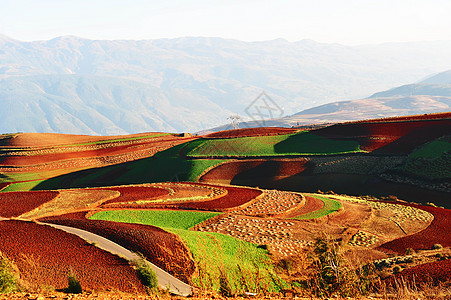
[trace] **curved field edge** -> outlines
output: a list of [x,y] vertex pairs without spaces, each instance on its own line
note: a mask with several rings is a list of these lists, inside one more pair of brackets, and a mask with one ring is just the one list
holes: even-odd
[[327,155],[347,153],[366,152],[361,150],[358,142],[350,140],[339,140],[326,138],[309,132],[301,132],[299,133],[271,136],[241,137],[230,139],[199,139],[188,143],[182,150],[184,156],[193,158],[200,157],[210,157],[233,156],[245,157],[250,156],[272,156],[295,155]]
[[[219,290],[221,280],[227,280],[235,292],[241,292],[278,291],[286,286],[286,283],[281,280],[276,274],[272,263],[266,250],[259,248],[257,244],[248,243],[224,234],[200,232],[183,229],[192,224],[182,220],[168,221],[168,217],[163,217],[163,224],[177,227],[161,227],[167,231],[173,233],[179,236],[190,250],[198,268],[198,276],[193,279],[194,284],[201,288]],[[142,223],[137,220],[133,220],[135,223],[152,225],[155,224],[162,224],[153,219],[147,219]],[[156,214],[174,216],[174,212],[162,211]],[[199,212],[183,212],[187,215],[197,216]],[[102,216],[103,217],[115,215],[113,211]],[[206,214],[206,216],[213,217],[213,214],[201,212],[200,214]],[[128,214],[128,221],[133,221]]]
[[32,289],[42,288],[52,286],[56,289],[62,289],[67,287],[67,276],[71,271],[77,275],[83,289],[88,290],[106,290],[111,288],[122,291],[143,293],[145,291],[135,272],[126,260],[89,244],[85,241],[78,237],[60,230],[44,225],[39,225],[35,223],[15,220],[0,221],[0,229],[1,251],[13,261],[19,269],[21,276]]
[[305,194],[303,195],[308,196],[321,200],[324,204],[324,206],[318,210],[314,211],[294,217],[293,219],[302,220],[315,219],[326,216],[341,209],[342,206],[340,202],[329,198],[328,197],[320,196],[312,194]]
[[442,208],[403,203],[395,203],[398,204],[412,206],[430,213],[434,216],[434,218],[429,226],[423,230],[414,234],[393,240],[381,245],[376,249],[387,252],[404,253],[408,247],[417,250],[431,249],[434,244],[440,244],[444,247],[451,247],[451,231],[449,230],[451,227],[451,210]]
[[84,230],[96,234],[114,242],[129,250],[142,255],[151,262],[177,278],[187,283],[191,283],[191,278],[196,269],[190,253],[188,249],[180,238],[176,235],[154,226],[99,220],[85,219],[86,212],[82,212],[40,219],[41,222],[63,225]]
[[220,214],[221,213],[188,211],[172,211],[150,210],[110,210],[106,211],[99,211],[88,218],[92,220],[101,220],[128,223],[135,223],[165,228],[165,227],[183,229],[188,229],[207,220]]

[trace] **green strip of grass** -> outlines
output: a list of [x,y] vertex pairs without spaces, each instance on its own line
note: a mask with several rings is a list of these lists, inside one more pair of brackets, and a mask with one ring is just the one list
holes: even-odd
[[100,212],[92,216],[91,219],[97,219],[121,222],[144,224],[158,226],[179,236],[190,250],[199,270],[199,274],[193,281],[199,287],[205,289],[220,290],[221,282],[227,281],[234,293],[242,293],[246,291],[257,292],[277,291],[288,286],[274,273],[274,267],[268,255],[267,251],[254,244],[242,241],[224,234],[192,231],[187,229],[207,219],[217,215],[217,213],[199,212],[165,211],[110,211],[106,212]]
[[137,223],[161,227],[167,227],[181,229],[188,229],[194,226],[220,214],[221,213],[189,211],[162,211],[140,210],[115,210],[113,211],[102,211],[97,213],[90,217],[90,219],[101,220],[106,220],[127,223]]
[[308,196],[313,197],[321,200],[324,204],[324,205],[321,209],[305,214],[295,217],[294,219],[302,220],[319,218],[330,214],[334,212],[339,210],[341,207],[341,203],[338,201],[330,199],[326,197],[314,195],[310,195]]
[[447,140],[441,139],[437,139],[439,140],[436,140],[426,144],[409,155],[409,158],[424,158],[431,159],[438,158],[447,153],[451,152],[451,142]]
[[361,150],[357,141],[328,139],[309,132],[299,132],[301,133],[282,135],[270,136],[248,137],[229,139],[200,139],[192,142],[183,150],[188,157],[231,156],[268,156],[291,155],[326,155],[346,153],[365,152]]
[[13,183],[9,185],[0,192],[22,191],[29,191],[40,184],[46,180],[36,180],[34,181],[14,183]]

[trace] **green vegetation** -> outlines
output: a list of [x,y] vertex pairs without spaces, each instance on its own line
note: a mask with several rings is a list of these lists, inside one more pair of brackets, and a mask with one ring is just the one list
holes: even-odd
[[334,212],[339,210],[341,207],[341,203],[335,200],[330,199],[326,197],[322,196],[313,195],[309,194],[308,196],[314,197],[321,200],[324,204],[324,205],[321,209],[305,214],[295,217],[294,219],[302,220],[309,219],[314,219],[322,217],[330,214]]
[[448,137],[443,137],[426,144],[409,155],[409,158],[426,158],[431,159],[438,158],[445,154],[449,152],[451,152],[451,136],[446,136]]
[[451,136],[446,136],[433,141],[422,146],[410,154],[404,166],[398,168],[398,170],[409,173],[416,176],[421,176],[433,179],[444,179],[451,178]]
[[327,238],[318,238],[315,243],[314,248],[313,261],[314,273],[311,279],[307,283],[307,287],[315,296],[323,298],[338,297],[358,297],[363,295],[367,295],[374,290],[374,286],[376,281],[375,269],[373,264],[369,264],[356,269],[352,269],[352,265],[345,257],[343,251],[339,245]]
[[258,245],[242,241],[233,237],[224,234],[190,231],[181,229],[165,228],[167,230],[180,236],[191,252],[199,270],[199,276],[194,279],[194,283],[201,288],[224,292],[231,294],[241,293],[246,291],[255,292],[278,291],[286,285],[275,273],[273,266],[266,250],[259,248]]
[[309,132],[302,132],[293,134],[270,136],[248,137],[229,139],[201,139],[193,141],[184,149],[184,153],[189,157],[233,156],[267,156],[290,155],[325,155],[345,153],[363,152],[356,141],[327,139]]
[[19,289],[17,276],[15,274],[14,266],[12,262],[5,256],[0,252],[0,294],[3,293],[8,293],[16,291]]
[[112,211],[108,212],[99,212],[90,218],[114,221],[121,221],[158,226],[179,236],[189,248],[199,268],[199,276],[193,280],[197,286],[218,291],[227,287],[230,288],[229,292],[233,294],[246,291],[258,292],[263,291],[278,291],[284,284],[274,272],[274,267],[269,259],[267,251],[254,244],[242,241],[224,234],[192,231],[187,229],[209,218],[214,217],[218,213],[198,212],[166,211],[145,211],[139,212]]
[[2,192],[21,191],[27,191],[31,190],[46,180],[34,180],[36,181],[23,182],[13,183],[8,186],[1,191]]
[[138,277],[142,283],[147,289],[151,291],[157,289],[158,287],[158,278],[156,273],[152,268],[145,260],[141,258],[141,259],[133,261],[132,263],[136,266],[136,272],[137,270]]
[[83,293],[81,285],[77,277],[73,271],[71,271],[71,272],[68,276],[68,286],[65,290],[66,293],[77,294]]
[[112,211],[102,211],[97,213],[90,217],[90,219],[99,220],[106,220],[127,223],[136,223],[155,226],[165,228],[167,227],[181,229],[188,229],[194,226],[220,214],[220,213],[189,211],[161,211],[139,210],[116,210]]

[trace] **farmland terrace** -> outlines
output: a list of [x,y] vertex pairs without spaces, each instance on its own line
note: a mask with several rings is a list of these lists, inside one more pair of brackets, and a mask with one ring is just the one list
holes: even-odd
[[[234,130],[198,136],[152,133],[114,137],[98,137],[43,134],[4,134],[0,139],[0,254],[23,290],[40,291],[50,286],[61,291],[66,287],[68,274],[75,273],[85,291],[104,291],[110,289],[128,293],[142,294],[148,291],[134,264],[127,259],[100,247],[96,241],[85,240],[75,233],[81,230],[141,255],[154,270],[163,269],[172,281],[180,281],[190,292],[215,291],[225,295],[283,293],[314,296],[323,295],[349,296],[346,284],[330,285],[324,290],[304,289],[320,278],[319,265],[322,260],[336,256],[334,263],[344,273],[362,276],[359,270],[370,268],[374,282],[384,282],[390,289],[403,274],[406,281],[437,286],[449,284],[449,263],[451,259],[450,214],[450,198],[451,113],[337,124],[308,131],[294,128],[266,128]],[[416,271],[428,272],[428,276],[412,277]],[[360,289],[352,295],[364,294]]]

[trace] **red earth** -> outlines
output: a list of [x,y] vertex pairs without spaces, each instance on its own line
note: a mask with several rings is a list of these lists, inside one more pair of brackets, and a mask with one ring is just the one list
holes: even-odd
[[127,135],[111,136],[101,136],[79,135],[66,134],[52,133],[25,133],[14,135],[10,138],[0,139],[0,146],[17,147],[32,147],[53,146],[62,145],[79,144],[102,141],[130,138],[134,138],[152,135],[160,134],[160,132],[154,132],[150,133],[143,133]]
[[120,192],[120,196],[116,198],[106,201],[101,205],[106,205],[111,203],[126,202],[130,202],[139,200],[156,199],[163,196],[167,196],[169,193],[169,191],[163,188],[152,187],[148,186],[122,186],[118,187],[99,188],[99,190],[111,190]]
[[34,289],[51,286],[57,289],[65,289],[68,284],[68,276],[71,272],[75,274],[84,290],[117,290],[127,292],[145,292],[144,288],[138,279],[135,271],[129,266],[128,262],[114,255],[102,250],[71,234],[47,226],[29,222],[10,220],[0,222],[0,251],[17,265],[23,279]]
[[25,192],[4,192],[0,193],[0,216],[6,218],[17,217],[24,213],[32,210],[49,201],[53,199],[59,195],[59,191],[29,191]]
[[313,131],[311,132],[328,138],[348,140],[357,140],[361,146],[362,150],[383,154],[408,154],[418,146],[427,142],[448,134],[451,132],[451,118],[444,119],[402,120],[370,121],[339,124]]
[[59,216],[40,219],[44,222],[58,224],[82,229],[104,237],[116,243],[133,252],[140,253],[148,260],[182,281],[189,283],[191,282],[191,277],[195,271],[195,264],[191,257],[190,253],[179,237],[155,226],[114,222],[98,220],[90,220],[85,218],[86,211]]
[[437,285],[440,283],[449,282],[451,275],[451,259],[446,259],[448,260],[439,261],[418,265],[411,268],[406,269],[399,273],[393,276],[385,281],[393,286],[395,278],[399,283],[402,280],[420,285],[421,283]]
[[301,173],[305,171],[309,168],[309,160],[300,158],[302,159],[265,159],[243,160],[238,160],[226,162],[212,169],[200,177],[199,181],[204,182],[214,182],[218,180],[224,180],[231,181],[237,177],[253,178],[266,177],[293,176]]
[[306,200],[305,204],[301,207],[300,208],[293,211],[288,215],[285,217],[294,217],[303,215],[311,212],[316,211],[324,207],[324,202],[317,198],[306,195],[304,195]]
[[176,137],[172,135],[164,136],[146,139],[134,141],[124,145],[119,143],[111,145],[106,144],[96,145],[91,145],[91,149],[87,150],[80,147],[81,151],[77,151],[76,146],[67,145],[68,149],[67,151],[52,152],[52,150],[47,151],[42,154],[36,155],[9,155],[0,158],[0,166],[24,166],[49,163],[64,160],[112,156],[131,153],[138,150],[142,150],[154,148],[158,148],[160,150],[171,147],[178,144],[186,142],[194,138],[186,138]]
[[217,211],[225,210],[243,205],[251,201],[262,194],[263,192],[257,189],[240,187],[222,186],[224,188],[228,190],[226,195],[216,199],[206,201],[202,201],[182,202],[178,205],[179,208],[192,209],[206,210]]
[[257,128],[247,128],[228,130],[216,132],[202,136],[205,138],[233,138],[242,137],[263,136],[267,136],[287,134],[294,133],[300,130],[295,128],[275,127],[259,127]]
[[[376,249],[387,252],[404,253],[407,248],[411,248],[415,250],[426,249],[430,249],[435,244],[440,244],[444,247],[451,247],[451,210],[436,207],[415,205],[416,204],[403,204],[405,205],[412,206],[423,210],[433,214],[434,218],[431,224],[425,229],[415,234],[400,238],[381,245]],[[394,204],[402,204],[404,203],[397,202]]]

